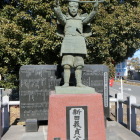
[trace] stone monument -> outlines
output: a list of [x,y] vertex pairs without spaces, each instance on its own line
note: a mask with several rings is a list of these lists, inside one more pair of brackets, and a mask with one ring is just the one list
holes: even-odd
[[[86,87],[82,82],[82,69],[84,66],[84,58],[87,53],[84,30],[86,32],[86,26],[92,21],[94,16],[97,12],[98,6],[98,0],[93,2],[95,2],[94,7],[90,14],[88,16],[87,14],[81,15],[78,12],[79,4],[83,1],[75,0],[68,0],[68,14],[66,15],[63,14],[59,5],[59,3],[57,0],[55,6],[54,11],[59,22],[64,28],[64,37],[61,48],[62,64],[64,71],[64,85],[61,87],[56,87],[55,92],[51,92],[49,99],[49,113],[48,122],[49,120],[48,127],[48,140],[106,140],[105,131],[104,117],[103,104],[102,95],[96,92],[94,88]],[[76,87],[69,85],[71,72],[71,68],[75,69]],[[104,88],[105,91],[107,89],[107,85]],[[108,103],[104,105],[108,106]],[[104,81],[105,83],[108,81]]]
[[[49,134],[51,130],[51,126],[57,125],[55,124],[51,125],[52,119],[54,118],[52,115],[51,106],[55,117],[59,110],[63,109],[63,114],[59,114],[62,118],[63,123],[66,119],[66,127],[62,125],[63,129],[67,128],[66,132],[68,140],[72,135],[70,129],[74,134],[74,130],[70,124],[70,121],[76,122],[73,120],[68,121],[72,117],[71,111],[78,110],[82,111],[82,122],[84,118],[84,124],[80,124],[81,120],[78,122],[84,129],[81,130],[80,133],[85,132],[82,137],[86,140],[92,136],[86,134],[90,133],[90,130],[88,131],[89,128],[96,129],[95,121],[103,123],[103,119],[102,98],[103,96],[103,100],[105,116],[107,117],[109,116],[108,81],[108,68],[103,65],[84,65],[84,61],[83,58],[86,57],[86,51],[85,37],[91,35],[90,27],[87,23],[91,21],[97,10],[98,3],[96,3],[90,15],[86,15],[88,14],[80,15],[71,9],[71,15],[70,12],[67,16],[62,14],[60,7],[58,5],[55,9],[58,13],[58,17],[63,18],[69,21],[66,25],[68,30],[61,30],[61,26],[58,25],[58,34],[65,37],[64,38],[62,43],[61,54],[63,58],[62,65],[64,69],[64,73],[62,67],[55,65],[25,65],[20,68],[20,121],[26,121],[26,131],[29,132],[33,131],[37,131],[38,127],[38,121],[48,120],[48,105],[50,109],[49,122]],[[93,125],[92,122],[88,116],[92,116],[93,114],[97,116],[101,115],[100,120],[94,120]],[[76,4],[74,1],[70,3],[70,7],[76,6],[77,8],[79,2],[85,2],[87,1],[76,1]],[[87,103],[89,99],[93,99],[95,101],[93,105],[90,101],[88,105]],[[94,106],[95,111],[90,113],[91,106]],[[53,135],[54,140],[60,139],[62,138],[56,135],[55,138]],[[56,102],[52,106],[53,99],[58,97]],[[60,123],[60,118],[56,118],[59,127]],[[54,110],[53,108],[56,103],[57,109],[58,110]],[[55,90],[55,94],[50,94],[50,92]],[[81,48],[85,50],[85,51],[77,51]],[[77,50],[73,46],[76,44]],[[92,93],[97,93],[102,93],[98,95]],[[63,103],[59,106],[59,101]],[[97,108],[101,112],[96,112]],[[63,23],[59,21],[64,27],[65,27]],[[85,24],[81,24],[84,20]],[[68,102],[71,104],[64,104]],[[77,44],[80,42],[80,46]],[[50,102],[49,99],[49,94],[50,96]],[[78,38],[80,41],[77,41]],[[74,23],[76,20],[76,24]],[[93,98],[99,99],[97,100]],[[103,124],[101,127],[103,128]],[[81,100],[82,102],[78,101]],[[90,126],[92,125],[95,127]],[[88,1],[89,2],[93,1]]]
[[[38,121],[43,120],[48,120],[48,111],[49,97],[49,93],[50,91],[54,91],[56,86],[60,86],[64,84],[63,75],[63,70],[60,66],[54,65],[25,65],[20,68],[19,76],[20,80],[20,119],[21,121],[25,121],[28,119],[32,119],[36,118]],[[82,83],[86,86],[90,86],[88,87],[94,88],[97,93],[101,93],[103,97],[105,116],[106,118],[109,117],[109,95],[108,74],[109,72],[107,66],[103,65],[99,65],[95,64],[97,65],[84,65],[84,67],[82,70]],[[72,73],[72,77],[70,80],[70,85],[76,86],[76,81],[74,77],[74,72]],[[75,90],[68,91],[72,94],[74,94]]]

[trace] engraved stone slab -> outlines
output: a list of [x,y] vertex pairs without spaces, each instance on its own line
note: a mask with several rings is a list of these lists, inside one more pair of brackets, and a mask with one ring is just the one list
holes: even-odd
[[84,139],[88,140],[88,128],[87,113],[87,106],[78,106],[80,107],[76,106],[78,107],[66,107],[67,114],[66,115],[67,133],[67,139],[74,140],[72,139],[77,140],[75,139],[82,140],[86,140]]
[[[21,112],[20,117],[21,115],[21,120],[25,121],[27,119],[36,118],[39,120],[47,120],[48,112],[48,99],[49,93],[51,90],[55,90],[55,86],[58,86],[63,85],[63,77],[62,79],[63,72],[62,70],[57,67],[59,66],[51,65],[25,65],[27,66],[22,66],[20,69],[20,97],[20,101],[21,105],[20,106]],[[105,114],[106,117],[109,117],[109,94],[108,73],[108,67],[104,65],[85,65],[83,70],[82,77],[82,81],[85,85],[95,89],[95,91],[102,94],[103,98]],[[72,76],[71,85],[75,85],[74,75],[73,71]],[[72,90],[71,94],[77,91],[73,90]],[[81,89],[81,94],[83,93]]]
[[108,79],[109,75],[109,70],[107,66],[105,65],[100,65],[96,64],[98,65],[85,65],[83,71],[82,76],[82,80],[83,84],[90,87],[95,88],[95,91],[102,94],[103,96],[104,110],[106,118],[107,117],[109,117],[109,77]]
[[57,66],[51,65],[29,65],[25,66],[22,66],[20,69],[20,110],[20,118],[23,122],[24,121],[27,119],[32,119],[36,118],[38,120],[47,120],[48,118],[48,104],[49,92],[54,89],[56,85],[59,85],[60,81],[59,79],[56,79],[56,72]]

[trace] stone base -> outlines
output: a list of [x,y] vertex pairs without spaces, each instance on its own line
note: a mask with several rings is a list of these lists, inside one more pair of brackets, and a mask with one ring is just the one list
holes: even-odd
[[48,136],[47,140],[75,140],[79,138],[77,137],[81,137],[79,140],[106,140],[105,128],[104,119],[103,106],[102,95],[100,94],[66,94],[68,95],[60,94],[51,94],[49,100],[49,109]]
[[55,89],[56,94],[90,94],[97,93],[94,88],[88,87],[76,87],[72,86],[66,87],[60,86],[56,86]]

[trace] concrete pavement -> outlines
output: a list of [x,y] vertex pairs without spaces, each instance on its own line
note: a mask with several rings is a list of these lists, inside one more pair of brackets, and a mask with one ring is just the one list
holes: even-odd
[[[25,127],[21,125],[12,125],[9,129],[7,133],[2,137],[2,140],[47,140],[47,130],[48,126],[46,125],[41,125],[39,128],[38,132],[25,132]],[[140,137],[139,137],[121,125],[114,121],[107,121],[107,128],[106,130],[107,140],[140,140]]]

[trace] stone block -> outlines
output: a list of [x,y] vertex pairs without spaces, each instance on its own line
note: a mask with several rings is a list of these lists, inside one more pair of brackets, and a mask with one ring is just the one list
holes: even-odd
[[38,130],[38,123],[37,119],[27,119],[26,122],[26,132],[37,132]]

